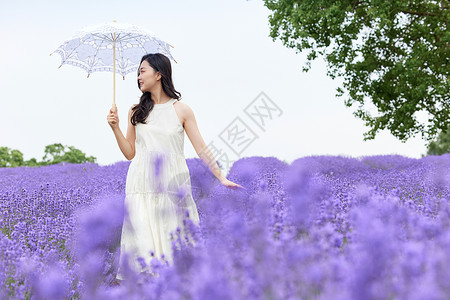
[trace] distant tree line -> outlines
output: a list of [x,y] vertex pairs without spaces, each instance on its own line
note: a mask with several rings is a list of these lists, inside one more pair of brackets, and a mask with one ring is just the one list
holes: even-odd
[[45,148],[44,155],[41,161],[37,161],[34,157],[28,160],[24,160],[23,155],[19,150],[11,149],[7,147],[0,147],[0,167],[40,166],[43,166],[55,164],[63,162],[74,163],[76,164],[88,162],[96,162],[96,158],[92,156],[88,156],[80,150],[72,146],[66,146],[59,143],[48,145]]
[[440,155],[446,153],[450,153],[450,127],[449,125],[446,131],[441,131],[437,139],[438,140],[433,141],[429,144],[428,149],[427,155]]

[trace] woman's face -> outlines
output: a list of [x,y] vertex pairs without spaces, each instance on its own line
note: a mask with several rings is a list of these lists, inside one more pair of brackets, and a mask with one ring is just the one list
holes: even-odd
[[139,73],[138,79],[141,91],[144,92],[151,92],[154,88],[160,79],[161,77],[160,73],[155,71],[149,64],[145,59],[141,64],[139,68]]

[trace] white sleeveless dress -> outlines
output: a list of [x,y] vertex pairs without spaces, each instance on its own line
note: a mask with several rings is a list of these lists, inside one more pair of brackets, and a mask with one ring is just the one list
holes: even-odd
[[126,182],[126,188],[125,207],[129,214],[124,217],[121,239],[119,267],[116,279],[124,279],[121,269],[124,259],[123,252],[129,253],[129,265],[138,272],[147,271],[148,267],[143,269],[137,261],[137,257],[142,257],[148,266],[152,258],[150,252],[154,253],[155,257],[161,258],[163,253],[166,260],[172,263],[171,233],[179,227],[183,236],[185,232],[183,228],[183,218],[188,213],[190,218],[198,225],[199,219],[197,208],[192,196],[190,176],[184,155],[184,130],[173,105],[178,100],[172,99],[166,103],[155,105],[146,120],[146,124],[138,123],[135,127],[136,134],[135,147],[136,153],[129,167]]

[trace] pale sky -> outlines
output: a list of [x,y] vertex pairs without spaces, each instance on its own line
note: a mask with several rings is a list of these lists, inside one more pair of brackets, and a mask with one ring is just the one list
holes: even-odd
[[[240,158],[228,148],[219,136],[238,116],[258,137],[240,153],[240,157],[259,156],[274,156],[289,163],[298,158],[311,155],[342,155],[356,157],[371,155],[394,154],[417,158],[426,153],[425,143],[419,136],[405,143],[401,143],[387,132],[380,133],[374,141],[363,141],[363,133],[367,130],[362,121],[352,115],[353,109],[345,107],[343,99],[335,97],[335,91],[341,81],[326,77],[326,66],[321,58],[315,61],[309,73],[300,71],[305,62],[305,53],[297,54],[269,37],[268,10],[261,1],[230,0],[226,1],[33,1],[3,1],[0,13],[1,43],[0,54],[0,145],[20,150],[26,159],[35,158],[41,161],[46,144],[58,143],[74,146],[89,155],[95,156],[99,164],[104,165],[126,160],[120,151],[106,117],[112,102],[113,88],[112,73],[93,73],[88,79],[85,70],[64,64],[59,70],[60,55],[51,53],[83,27],[113,21],[129,23],[149,29],[174,46],[172,54],[178,63],[172,62],[174,86],[182,95],[182,101],[190,106],[194,112],[200,131],[206,143],[212,142],[233,160]],[[122,132],[126,134],[126,117],[131,104],[138,102],[141,93],[137,87],[135,73],[129,73],[123,81],[120,76],[116,76],[116,99]],[[243,111],[262,91],[281,109],[281,114],[267,121],[264,132]],[[192,145],[185,134],[185,158],[197,157]]]

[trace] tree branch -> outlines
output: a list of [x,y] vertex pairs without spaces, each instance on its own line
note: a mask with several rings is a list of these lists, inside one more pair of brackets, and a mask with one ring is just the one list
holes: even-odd
[[402,12],[406,14],[410,14],[420,16],[438,16],[441,14],[430,12],[419,12],[408,10],[399,10]]

